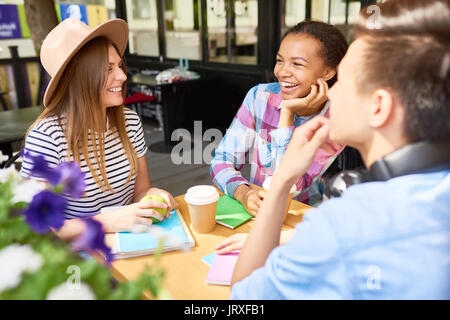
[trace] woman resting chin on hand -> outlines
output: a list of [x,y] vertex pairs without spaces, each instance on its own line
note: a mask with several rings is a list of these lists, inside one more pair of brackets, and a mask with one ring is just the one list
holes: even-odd
[[[336,27],[322,22],[312,21],[305,21],[289,29],[283,37],[278,51],[274,71],[278,82],[260,84],[250,89],[225,136],[215,151],[215,155],[211,162],[210,172],[212,181],[223,193],[238,200],[251,215],[256,216],[260,210],[264,197],[262,193],[258,192],[252,185],[262,186],[266,177],[272,176],[277,169],[295,129],[306,124],[318,115],[328,116],[328,88],[334,84],[337,78],[337,67],[344,56],[348,46],[344,36]],[[316,178],[327,169],[345,146],[334,145],[330,152],[322,150],[318,154],[311,169],[306,171],[294,181],[299,192],[296,200],[312,205],[321,199],[321,193]],[[244,178],[240,172],[248,157],[251,167],[249,179]]]

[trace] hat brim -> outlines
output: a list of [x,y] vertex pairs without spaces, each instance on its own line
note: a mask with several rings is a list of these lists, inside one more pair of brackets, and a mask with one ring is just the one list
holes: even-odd
[[121,19],[111,19],[101,24],[92,30],[85,38],[81,39],[78,45],[74,47],[74,48],[57,70],[51,79],[46,89],[43,100],[44,107],[47,107],[53,96],[58,83],[67,65],[73,57],[86,43],[95,38],[100,37],[104,37],[110,40],[117,49],[120,55],[123,56],[128,42],[128,35],[129,31],[127,23]]

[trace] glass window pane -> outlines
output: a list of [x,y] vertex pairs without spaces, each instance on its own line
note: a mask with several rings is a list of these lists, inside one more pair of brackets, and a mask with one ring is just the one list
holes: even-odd
[[336,1],[332,0],[330,2],[330,23],[336,25],[344,25],[346,20],[346,5],[345,1],[339,0]]
[[207,0],[208,41],[208,60],[214,62],[218,62],[257,65],[257,50],[258,0],[237,0],[233,1],[229,0]]
[[128,24],[130,32],[129,37],[129,47],[130,53],[146,56],[159,56],[158,27],[157,17],[156,0],[126,0],[127,16]]
[[316,0],[312,1],[311,8],[311,16],[312,20],[317,20],[327,22],[334,25],[341,30],[346,37],[348,41],[351,41],[351,31],[350,24],[354,23],[358,18],[361,5],[360,1],[356,1],[352,0],[351,1],[343,0]]
[[[346,24],[346,1],[342,0],[331,0],[330,17],[330,23],[340,25]],[[361,5],[359,1],[357,2],[348,2],[348,10],[347,23],[349,24],[357,18],[358,16]]]
[[226,15],[225,0],[207,0],[207,12],[208,34],[208,55],[209,61],[214,61],[227,62],[226,37]]
[[234,9],[236,18],[236,46],[233,51],[236,63],[249,64],[257,65],[257,43],[258,7],[258,1],[254,0],[250,0],[248,1],[235,1]]
[[166,53],[167,58],[186,58],[194,60],[201,60],[201,48],[200,25],[199,0],[165,0],[165,15],[164,13],[165,25]]
[[348,15],[346,18],[346,12],[347,0],[316,0],[312,1],[311,10],[311,16],[312,20],[318,20],[322,21],[327,22],[334,25],[345,25],[347,20],[347,24],[350,24],[355,21],[358,17],[361,6],[360,1],[348,1]]
[[282,20],[281,18],[282,28],[281,27],[282,36],[290,28],[294,26],[305,19],[306,15],[306,0],[283,0],[282,3]]
[[[330,23],[334,25],[340,29],[346,37],[348,42],[352,41],[353,37],[350,24],[355,21],[358,17],[361,5],[359,1],[357,2],[350,2],[349,1],[347,5],[345,0],[330,0]],[[348,8],[345,7],[348,5]]]
[[329,0],[314,0],[316,1],[311,1],[311,20],[315,20],[319,21],[328,22],[329,6]]
[[361,4],[358,0],[358,2],[351,2],[350,1],[349,6],[348,23],[350,24],[354,23],[358,20],[360,9],[361,11]]

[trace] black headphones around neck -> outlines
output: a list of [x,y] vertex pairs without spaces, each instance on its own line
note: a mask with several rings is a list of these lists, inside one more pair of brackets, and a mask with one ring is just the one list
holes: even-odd
[[335,175],[325,187],[325,193],[329,198],[341,196],[344,191],[352,185],[372,181],[386,181],[392,178],[410,174],[433,172],[448,169],[450,169],[450,141],[429,142],[424,141],[408,144],[374,162],[369,169],[355,170],[345,170]]

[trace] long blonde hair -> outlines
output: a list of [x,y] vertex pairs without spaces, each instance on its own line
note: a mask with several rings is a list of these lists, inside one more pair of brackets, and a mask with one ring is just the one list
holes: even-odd
[[[49,117],[57,116],[58,122],[62,128],[67,141],[67,161],[71,161],[71,156],[81,164],[81,156],[83,156],[95,182],[103,190],[109,189],[114,192],[107,178],[105,163],[105,151],[104,147],[106,128],[106,119],[108,119],[109,129],[116,129],[130,165],[130,171],[127,182],[137,171],[137,158],[135,150],[128,136],[126,129],[123,105],[106,108],[106,117],[105,117],[100,93],[106,88],[108,65],[108,48],[110,43],[106,38],[100,37],[90,41],[81,48],[68,64],[47,107],[28,130],[27,135],[34,126],[42,120]],[[122,87],[123,98],[126,94],[126,82]],[[89,158],[93,152],[93,159]],[[63,116],[66,116],[63,124]]]

